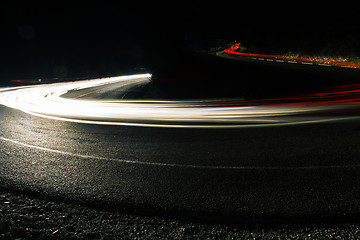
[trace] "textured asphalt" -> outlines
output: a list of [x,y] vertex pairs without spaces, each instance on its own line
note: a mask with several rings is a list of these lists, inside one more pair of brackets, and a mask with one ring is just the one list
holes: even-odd
[[358,218],[360,211],[360,162],[360,123],[356,121],[344,121],[276,127],[232,129],[184,129],[113,126],[105,126],[66,122],[37,117],[15,110],[0,106],[0,185],[9,188],[39,193],[48,196],[100,206],[132,213],[152,214],[182,218],[202,219],[225,222],[260,223],[272,222],[347,221]]
[[360,227],[359,223],[317,224],[311,223],[297,225],[289,224],[278,224],[254,226],[242,225],[217,224],[204,222],[175,219],[171,217],[158,217],[124,213],[120,211],[108,210],[97,207],[86,206],[86,205],[51,199],[45,196],[25,194],[0,188],[0,201],[1,205],[0,212],[0,239],[7,239],[191,239],[316,239],[360,239]]

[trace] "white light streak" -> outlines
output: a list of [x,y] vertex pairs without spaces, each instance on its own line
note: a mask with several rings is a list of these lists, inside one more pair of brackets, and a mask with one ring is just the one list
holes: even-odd
[[73,82],[60,83],[14,88],[0,89],[0,104],[37,116],[60,120],[91,124],[121,125],[136,126],[159,127],[196,128],[230,128],[276,126],[320,122],[346,119],[346,117],[337,117],[329,118],[309,116],[313,113],[337,109],[338,105],[316,106],[268,106],[264,105],[256,106],[226,106],[218,100],[178,101],[148,100],[88,100],[62,97],[67,91],[84,89],[122,82],[124,87],[128,83],[136,81],[140,84],[148,80],[149,74],[140,75],[133,75]]

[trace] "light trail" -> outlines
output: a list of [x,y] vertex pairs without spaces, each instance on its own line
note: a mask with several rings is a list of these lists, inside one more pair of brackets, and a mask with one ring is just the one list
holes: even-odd
[[24,88],[6,89],[0,89],[0,104],[37,116],[60,120],[91,124],[120,125],[154,127],[195,128],[233,128],[279,126],[351,119],[360,119],[360,84],[354,84],[328,88],[316,93],[280,98],[252,100],[231,99],[219,100],[198,100],[176,101],[154,100],[90,100],[71,98],[65,98],[61,96],[70,91],[85,89],[117,83],[121,83],[123,87],[134,83],[143,84],[151,75],[145,74],[140,75],[133,75],[82,81],[30,86]]
[[333,66],[351,68],[360,69],[360,64],[355,62],[350,61],[346,59],[338,60],[333,59],[329,58],[328,59],[324,58],[310,57],[304,57],[290,56],[278,55],[260,54],[240,52],[238,51],[240,48],[241,43],[236,43],[231,46],[231,47],[224,49],[224,53],[225,52],[229,54],[247,57],[252,57],[259,60],[264,60],[268,61],[273,59],[275,62],[279,62],[296,63],[306,64],[310,65],[311,64],[315,64],[325,66]]

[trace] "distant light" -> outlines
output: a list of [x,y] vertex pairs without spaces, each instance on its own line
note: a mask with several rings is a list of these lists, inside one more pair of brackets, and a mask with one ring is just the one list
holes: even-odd
[[[267,61],[271,59],[275,60],[275,62],[280,62],[279,60],[286,60],[287,63],[311,63],[316,64],[322,66],[331,66],[331,65],[340,67],[360,69],[360,63],[358,62],[350,61],[349,59],[338,57],[340,58],[320,57],[322,56],[310,57],[291,56],[287,55],[278,55],[260,54],[240,52],[238,51],[241,47],[241,43],[234,43],[231,47],[224,49],[225,53],[236,55],[247,57],[252,57],[259,60],[265,60]],[[286,61],[281,61],[283,63]]]

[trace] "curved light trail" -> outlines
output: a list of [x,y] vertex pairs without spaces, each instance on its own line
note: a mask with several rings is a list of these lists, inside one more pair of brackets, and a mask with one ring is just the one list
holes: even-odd
[[224,49],[224,52],[229,54],[241,56],[246,57],[252,57],[258,60],[264,60],[268,61],[269,60],[279,62],[297,63],[308,64],[313,64],[327,66],[333,66],[349,68],[360,69],[360,63],[358,62],[349,61],[348,59],[333,59],[329,58],[307,57],[288,56],[280,55],[259,54],[251,53],[247,53],[239,51],[240,49],[241,43],[234,43],[231,47]]
[[121,82],[123,86],[136,83],[145,83],[151,75],[145,74],[82,81],[30,86],[19,88],[0,89],[0,104],[38,116],[68,121],[93,124],[140,126],[157,127],[198,128],[228,128],[278,126],[360,118],[360,84],[354,84],[328,88],[316,93],[289,97],[254,100],[231,99],[223,100],[199,100],[177,101],[151,100],[90,100],[62,97],[66,92],[82,89],[87,89]]

